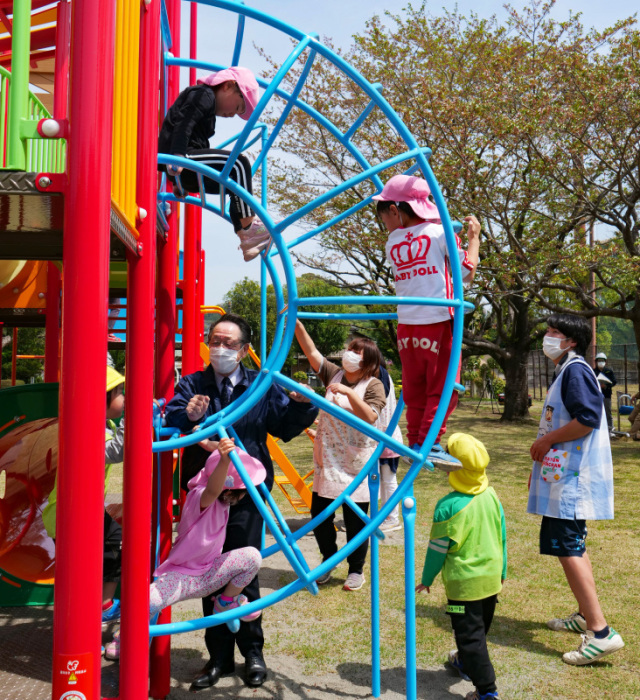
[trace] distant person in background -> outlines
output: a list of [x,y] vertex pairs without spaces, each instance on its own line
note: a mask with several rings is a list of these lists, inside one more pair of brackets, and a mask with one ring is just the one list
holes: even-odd
[[607,366],[607,355],[603,352],[596,354],[595,362],[595,366],[594,370],[602,391],[604,398],[604,403],[605,413],[608,427],[610,434],[613,430],[613,421],[611,407],[612,393],[612,389],[617,383],[613,370]]

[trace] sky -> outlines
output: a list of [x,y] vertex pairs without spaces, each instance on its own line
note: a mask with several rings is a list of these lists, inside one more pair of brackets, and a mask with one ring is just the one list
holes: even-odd
[[[382,16],[386,10],[401,14],[407,0],[315,0],[247,0],[246,5],[268,14],[307,33],[317,33],[321,39],[330,38],[336,48],[349,48],[353,35],[364,32],[366,21],[376,14]],[[206,254],[205,304],[220,303],[224,295],[235,283],[246,277],[259,281],[260,271],[259,259],[246,264],[236,248],[238,241],[228,224],[206,210],[203,215],[203,244]],[[198,4],[198,59],[225,64],[230,63],[236,34],[237,16],[233,13]],[[633,14],[628,0],[610,0],[604,3],[596,0],[557,0],[552,15],[559,20],[566,19],[571,14],[582,13],[582,22],[585,28],[594,27],[601,29]],[[257,72],[266,65],[252,44],[260,45],[273,59],[282,62],[292,49],[288,39],[279,32],[254,21],[247,21],[240,63]],[[472,12],[485,17],[496,15],[499,20],[507,19],[503,2],[493,0],[477,1],[459,0],[456,5],[461,13],[467,15]],[[217,130],[212,145],[240,131],[244,123],[239,118],[218,120]],[[189,44],[189,3],[183,3],[182,28],[182,55],[188,56]],[[444,2],[427,2],[427,10],[435,16],[445,7],[453,10],[455,3]],[[518,10],[528,4],[518,0],[511,4]],[[182,84],[186,87],[187,71],[182,70]],[[313,249],[309,243],[305,253]]]

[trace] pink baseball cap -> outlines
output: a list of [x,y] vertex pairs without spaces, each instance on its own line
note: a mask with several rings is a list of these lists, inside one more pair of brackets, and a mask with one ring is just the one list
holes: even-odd
[[205,84],[212,87],[228,81],[236,82],[243,96],[245,103],[245,112],[239,116],[245,120],[249,119],[259,100],[259,86],[254,75],[249,69],[242,67],[234,66],[197,80],[198,85]]
[[[236,452],[246,470],[249,477],[254,485],[258,485],[265,481],[266,477],[266,470],[263,464],[258,460],[239,448],[236,448]],[[209,456],[204,467],[187,483],[190,490],[198,486],[204,486],[219,463],[220,459],[220,454],[217,450]],[[228,468],[228,472],[224,487],[226,489],[245,489],[246,486],[232,461]]]
[[440,220],[440,215],[435,204],[428,199],[431,193],[427,182],[423,179],[418,177],[405,175],[396,175],[389,179],[380,194],[372,197],[373,200],[378,201],[405,202],[410,205],[415,214],[419,217],[426,220]]

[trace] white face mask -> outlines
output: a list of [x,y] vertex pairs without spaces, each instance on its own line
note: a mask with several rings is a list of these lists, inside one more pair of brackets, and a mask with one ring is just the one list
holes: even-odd
[[229,375],[234,371],[239,363],[238,356],[239,351],[222,347],[211,347],[209,354],[211,363],[215,371],[222,375]]
[[600,367],[600,369],[604,368],[606,363],[602,360],[598,360],[596,364],[599,369]]
[[354,351],[347,350],[344,354],[342,358],[342,365],[345,371],[350,372],[357,372],[362,366],[362,356]]
[[561,348],[561,344],[564,339],[545,336],[543,339],[543,353],[552,360],[555,360],[562,356],[567,350],[567,348]]

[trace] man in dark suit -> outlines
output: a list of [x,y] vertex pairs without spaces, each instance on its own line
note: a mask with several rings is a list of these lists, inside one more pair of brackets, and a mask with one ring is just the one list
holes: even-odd
[[[182,378],[165,412],[167,425],[179,428],[184,433],[190,432],[194,427],[242,395],[257,377],[258,372],[244,367],[241,362],[248,352],[251,336],[250,326],[242,317],[227,313],[211,326],[208,336],[211,364],[205,369]],[[270,491],[274,478],[273,465],[266,445],[267,433],[288,441],[310,426],[317,417],[318,409],[298,395],[288,396],[278,385],[272,385],[263,397],[237,421],[233,426],[245,450],[263,463],[267,471],[266,486]],[[233,634],[225,624],[206,629],[205,640],[210,658],[200,675],[192,682],[191,691],[209,688],[221,677],[235,672],[234,657],[235,643],[245,658],[245,683],[251,687],[260,687],[267,678],[267,670],[262,651],[264,639],[260,618],[250,622],[241,622],[239,633]],[[253,500],[247,496],[231,508],[223,552],[250,545],[260,550],[263,520]],[[183,458],[182,487],[202,468],[209,452],[198,444],[185,449]],[[260,597],[258,576],[242,591],[251,602]],[[212,597],[203,598],[203,612],[205,616],[213,614]]]

